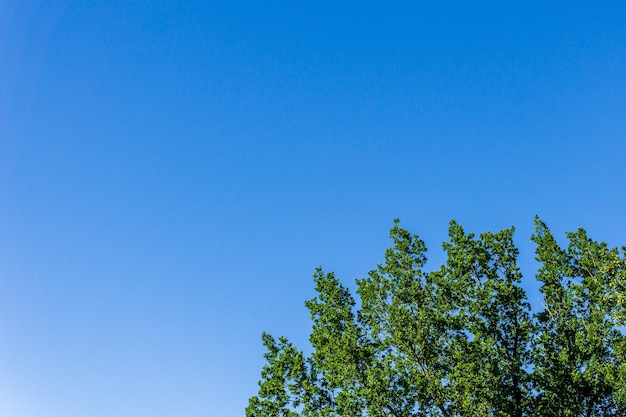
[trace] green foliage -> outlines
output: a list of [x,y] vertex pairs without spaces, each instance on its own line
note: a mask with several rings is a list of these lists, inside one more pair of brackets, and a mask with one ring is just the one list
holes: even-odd
[[394,244],[386,251],[384,262],[357,283],[358,302],[334,275],[318,268],[313,276],[317,296],[305,303],[314,324],[310,338],[312,353],[307,357],[284,338],[275,339],[265,333],[262,338],[267,351],[258,394],[250,399],[246,417],[349,417],[558,416],[626,416],[626,335],[626,261],[623,253],[588,238],[583,229],[568,234],[569,246],[561,249],[544,223],[535,218],[536,231],[532,238],[540,266],[537,276],[544,299],[544,308],[533,315],[521,284],[522,276],[517,266],[518,250],[513,243],[513,228],[494,233],[466,234],[461,226],[451,221],[448,241],[443,244],[448,260],[437,270],[424,273],[426,246],[422,240],[400,227],[397,219],[389,234]]
[[537,260],[542,263],[536,278],[543,284],[541,290],[544,296],[545,309],[538,314],[533,343],[534,378],[537,392],[536,405],[540,414],[547,416],[624,416],[626,412],[625,384],[626,368],[623,360],[626,340],[623,333],[624,319],[624,284],[626,280],[626,262],[616,249],[609,250],[605,243],[599,243],[588,238],[585,231],[581,229],[574,233],[568,233],[569,245],[566,250],[559,247],[545,224],[536,218],[536,232],[532,237],[537,246]]

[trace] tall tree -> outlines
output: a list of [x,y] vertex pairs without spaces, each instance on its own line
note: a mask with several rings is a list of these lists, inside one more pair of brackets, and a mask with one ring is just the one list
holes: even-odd
[[537,245],[537,260],[542,264],[536,277],[542,284],[541,291],[544,295],[545,309],[538,314],[533,353],[534,377],[537,396],[536,403],[539,414],[545,416],[624,416],[626,412],[625,391],[626,383],[624,358],[626,340],[624,333],[623,297],[626,278],[626,262],[616,249],[609,249],[606,244],[591,240],[583,229],[567,234],[569,244],[567,250],[559,247],[546,225],[536,218],[536,231],[532,238]]
[[448,261],[436,271],[425,273],[426,247],[423,241],[395,223],[389,234],[394,244],[386,251],[384,262],[357,283],[358,304],[347,288],[332,274],[318,268],[313,276],[317,296],[305,303],[311,314],[313,328],[310,338],[312,353],[307,357],[286,339],[262,335],[267,352],[258,395],[251,398],[246,413],[247,417],[327,417],[512,416],[624,416],[626,367],[622,360],[626,346],[622,331],[625,318],[625,260],[619,253],[589,239],[582,230],[569,235],[570,245],[566,251],[559,248],[546,226],[539,219],[533,240],[537,243],[537,258],[542,265],[537,277],[541,281],[546,307],[533,318],[521,284],[522,276],[517,265],[518,251],[513,242],[513,228],[494,233],[468,234],[455,221],[450,224],[449,241],[443,244]]

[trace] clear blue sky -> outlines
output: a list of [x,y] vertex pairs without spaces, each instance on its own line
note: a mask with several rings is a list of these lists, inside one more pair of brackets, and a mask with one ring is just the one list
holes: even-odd
[[305,347],[310,323],[302,301],[313,296],[311,276],[317,264],[334,271],[350,286],[381,260],[394,216],[427,241],[433,270],[438,267],[449,220],[455,218],[469,231],[497,230],[515,224],[531,302],[538,301],[533,275],[532,218],[538,213],[558,236],[583,225],[593,237],[615,246],[626,244],[626,7],[625,2],[466,2],[120,1],[5,0],[0,3],[0,415],[6,417],[151,417],[240,416],[256,387],[262,365],[261,331],[286,336]]

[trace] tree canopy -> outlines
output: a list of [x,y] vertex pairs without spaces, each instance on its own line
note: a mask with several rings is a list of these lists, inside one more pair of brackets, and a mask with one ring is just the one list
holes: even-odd
[[246,417],[421,417],[486,416],[605,417],[626,415],[626,246],[619,250],[590,239],[582,228],[567,234],[568,246],[561,248],[544,222],[535,217],[534,241],[539,268],[536,275],[543,297],[542,308],[533,312],[522,285],[522,275],[517,265],[518,250],[513,241],[514,228],[474,235],[452,220],[449,226],[449,240],[443,244],[448,260],[437,270],[425,272],[426,246],[420,238],[401,227],[397,219],[389,234],[393,243],[381,263],[364,278],[356,280],[356,297],[332,274],[318,268],[314,274],[316,296],[305,303],[313,322],[310,338],[311,354],[306,355],[284,337],[276,338],[263,333],[266,363],[262,371],[258,394],[249,400]]

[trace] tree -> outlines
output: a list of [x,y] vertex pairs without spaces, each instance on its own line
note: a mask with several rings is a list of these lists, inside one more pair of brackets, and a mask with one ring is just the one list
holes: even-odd
[[544,298],[544,309],[533,314],[521,284],[523,278],[517,265],[518,250],[513,243],[513,227],[496,233],[468,234],[454,220],[449,227],[449,241],[443,244],[448,261],[436,271],[424,272],[426,247],[422,240],[400,227],[397,219],[390,233],[393,244],[386,252],[384,262],[357,283],[358,302],[337,277],[318,268],[314,275],[316,297],[305,303],[314,324],[310,338],[312,353],[306,356],[286,339],[262,335],[267,351],[258,394],[250,399],[246,417],[349,417],[558,416],[623,416],[626,412],[626,338],[623,331],[626,323],[626,272],[625,247],[621,252],[589,239],[583,230],[568,234],[569,248],[561,249],[545,224],[536,217],[533,238],[540,267],[537,275]]
[[626,414],[625,401],[626,378],[624,322],[624,300],[626,277],[626,264],[623,257],[626,248],[622,248],[622,258],[617,249],[609,249],[605,243],[599,243],[589,239],[583,229],[568,234],[569,245],[566,250],[560,248],[544,223],[536,219],[537,228],[532,240],[537,244],[537,259],[542,263],[537,278],[542,284],[545,309],[537,315],[533,354],[534,375],[537,392],[536,404],[539,414],[547,416],[622,416]]

